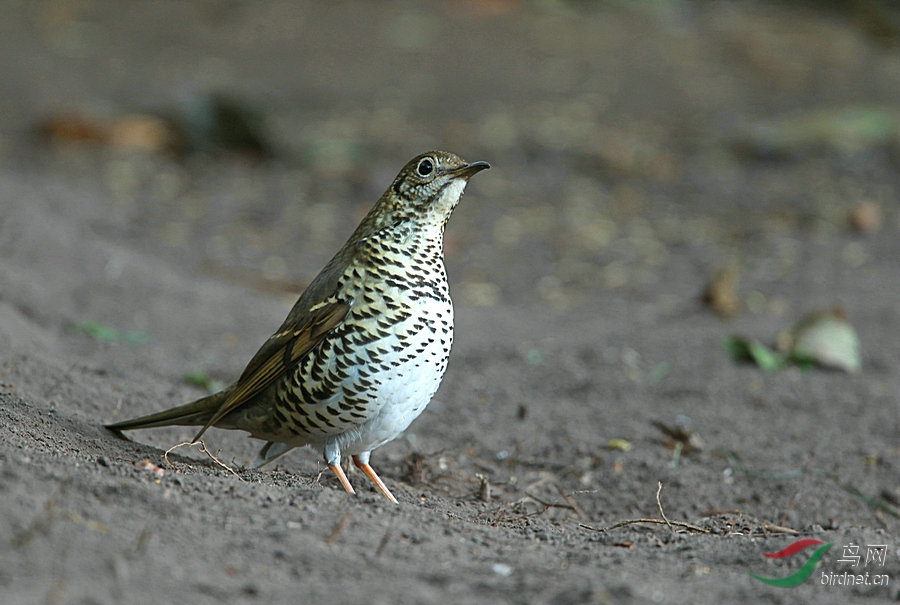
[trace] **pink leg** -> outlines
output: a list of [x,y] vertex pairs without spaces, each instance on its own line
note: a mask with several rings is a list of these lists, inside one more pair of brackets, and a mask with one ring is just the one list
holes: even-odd
[[340,465],[336,465],[328,464],[329,469],[336,475],[344,489],[351,494],[356,494],[348,479],[346,475]]
[[372,467],[366,462],[362,462],[355,454],[352,458],[356,466],[365,473],[381,494],[393,503],[397,504],[398,502],[388,488],[376,473]]

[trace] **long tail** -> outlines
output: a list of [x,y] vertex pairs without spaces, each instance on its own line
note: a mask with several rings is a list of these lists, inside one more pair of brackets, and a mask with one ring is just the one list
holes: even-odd
[[107,429],[121,435],[121,431],[177,425],[196,425],[203,426],[218,410],[227,398],[232,389],[228,388],[224,390],[189,403],[171,408],[167,410],[121,422],[105,425]]

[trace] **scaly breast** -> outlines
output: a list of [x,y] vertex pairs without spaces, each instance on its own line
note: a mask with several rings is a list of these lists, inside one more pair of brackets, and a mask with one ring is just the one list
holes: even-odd
[[382,262],[367,262],[365,270],[349,268],[342,287],[353,302],[345,321],[318,345],[277,388],[274,421],[287,429],[289,440],[308,441],[341,434],[342,449],[350,453],[373,449],[397,436],[420,414],[436,391],[446,368],[453,337],[453,311],[440,252],[440,242],[424,242],[414,248],[415,254],[403,254],[387,241],[375,256]]

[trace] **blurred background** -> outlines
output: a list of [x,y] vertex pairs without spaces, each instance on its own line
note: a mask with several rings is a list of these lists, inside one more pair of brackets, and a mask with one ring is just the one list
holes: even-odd
[[[770,1],[609,0],[258,1],[8,0],[0,13],[0,421],[0,509],[0,586],[23,602],[126,602],[128,597],[195,603],[333,599],[362,602],[629,602],[759,602],[761,584],[746,575],[798,533],[837,544],[894,544],[900,503],[899,339],[900,9],[894,0]],[[242,482],[192,454],[172,456],[195,470],[147,474],[173,444],[194,437],[192,428],[143,431],[132,444],[112,438],[100,425],[183,402],[234,378],[409,158],[435,147],[493,165],[473,179],[447,228],[445,250],[458,333],[446,379],[428,411],[398,441],[377,451],[377,469],[410,503],[389,511],[367,497],[349,498],[324,476],[318,489],[321,453],[306,449]],[[586,529],[659,513],[710,526],[715,534],[692,537],[657,527],[602,534]],[[252,458],[259,444],[236,432],[217,431],[209,443],[235,468]],[[819,603],[845,603],[848,592],[809,585]],[[801,343],[820,352],[813,360],[848,372],[808,370]],[[871,587],[867,593],[897,599],[897,588]],[[762,599],[785,601],[776,587]]]
[[[100,232],[192,267],[264,289],[295,291],[313,277],[408,158],[433,147],[447,149],[471,160],[488,160],[495,169],[479,178],[455,215],[448,234],[447,257],[459,301],[476,306],[539,305],[566,312],[609,290],[656,298],[661,274],[684,274],[682,296],[700,288],[712,271],[741,262],[748,248],[767,251],[768,262],[741,266],[751,310],[784,312],[791,304],[777,296],[779,280],[808,280],[810,287],[822,286],[864,266],[870,253],[858,240],[843,244],[838,261],[813,272],[817,258],[791,244],[798,233],[822,242],[836,234],[896,228],[900,79],[900,12],[894,3],[872,0],[821,2],[583,2],[510,0],[418,2],[135,2],[62,0],[4,3],[0,65],[0,162],[5,169],[97,195],[46,197],[51,211],[81,222],[83,237]],[[27,203],[8,194],[0,206]]]

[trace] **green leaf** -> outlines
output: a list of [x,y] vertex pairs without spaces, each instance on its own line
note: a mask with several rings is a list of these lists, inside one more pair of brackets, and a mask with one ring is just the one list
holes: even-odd
[[187,383],[207,390],[212,393],[216,392],[222,389],[225,385],[222,381],[211,378],[206,372],[198,371],[189,372],[184,375],[184,379]]
[[723,343],[723,347],[736,361],[753,363],[765,371],[775,371],[781,369],[785,363],[784,357],[767,346],[755,339],[750,339],[739,336],[729,336]]
[[139,331],[131,330],[122,331],[94,320],[87,320],[73,324],[73,329],[78,332],[85,334],[97,342],[123,344],[144,344],[150,341],[150,337],[147,333]]

